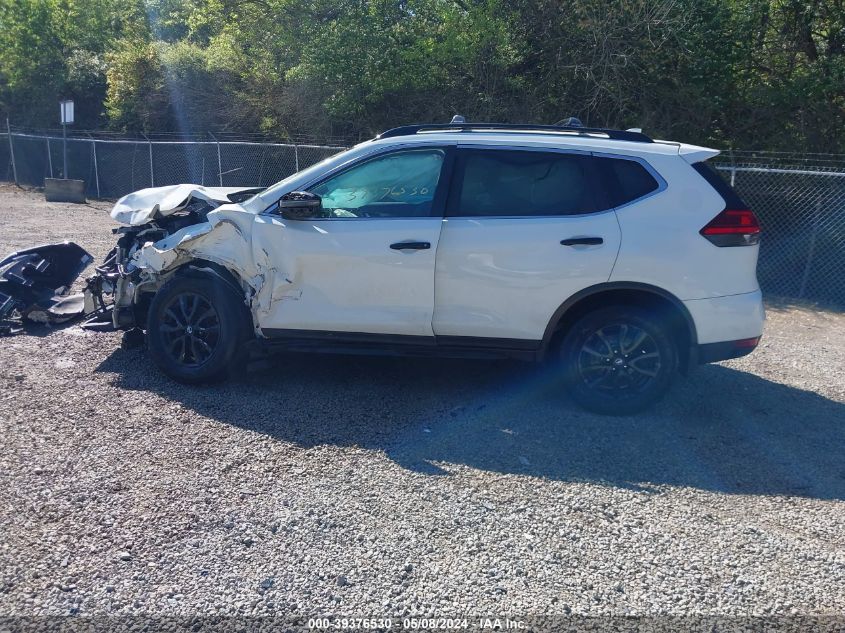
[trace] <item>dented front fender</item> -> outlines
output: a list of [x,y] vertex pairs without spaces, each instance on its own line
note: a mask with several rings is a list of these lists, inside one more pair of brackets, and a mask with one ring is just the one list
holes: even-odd
[[147,283],[161,282],[173,272],[191,261],[202,260],[213,262],[227,268],[243,285],[245,302],[251,309],[254,325],[260,321],[260,314],[266,311],[270,305],[272,290],[266,283],[273,275],[265,260],[255,261],[252,254],[251,241],[251,230],[255,215],[238,210],[222,208],[208,213],[206,222],[188,226],[158,241],[146,243],[132,255],[131,265]]

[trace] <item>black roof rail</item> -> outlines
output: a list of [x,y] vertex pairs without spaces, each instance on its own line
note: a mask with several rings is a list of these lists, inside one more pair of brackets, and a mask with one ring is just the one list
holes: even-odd
[[562,132],[588,136],[598,134],[603,135],[610,139],[635,142],[648,143],[654,142],[651,138],[640,132],[621,130],[575,126],[524,124],[477,123],[452,123],[448,124],[421,124],[401,126],[387,130],[375,138],[379,139],[411,135],[427,131],[454,131],[458,132],[481,131],[541,132]]

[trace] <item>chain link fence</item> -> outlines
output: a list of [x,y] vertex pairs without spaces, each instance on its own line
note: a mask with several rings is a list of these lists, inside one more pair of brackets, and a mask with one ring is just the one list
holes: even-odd
[[827,155],[730,152],[721,155],[715,162],[717,169],[726,178],[759,218],[762,229],[758,276],[762,289],[768,294],[790,299],[806,300],[845,308],[845,158]]
[[[769,295],[845,307],[845,157],[742,152],[728,152],[715,159],[715,166],[757,214],[763,228],[758,274],[762,289]],[[101,139],[68,138],[68,177],[84,180],[89,197],[116,198],[141,188],[188,182],[213,186],[268,186],[345,148],[340,146],[233,141],[196,141]],[[62,177],[62,137],[14,132],[0,135],[0,180],[41,187],[45,177]]]
[[[84,180],[88,197],[117,198],[142,188],[188,183],[216,186],[267,186],[346,148],[339,146],[223,141],[139,140],[84,138],[67,138],[67,178]],[[63,178],[63,139],[59,136],[13,132],[0,135],[0,179],[38,187],[43,186],[45,178]]]

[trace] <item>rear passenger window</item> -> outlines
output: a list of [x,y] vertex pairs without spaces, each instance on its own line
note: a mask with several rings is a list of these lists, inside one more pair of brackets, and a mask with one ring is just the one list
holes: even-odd
[[642,197],[658,189],[659,185],[657,181],[642,164],[637,161],[619,158],[599,157],[597,159],[602,171],[608,203],[612,206],[617,207]]
[[458,153],[447,206],[447,216],[551,216],[589,213],[596,210],[590,180],[591,157],[585,155],[531,151],[489,150],[462,150]]

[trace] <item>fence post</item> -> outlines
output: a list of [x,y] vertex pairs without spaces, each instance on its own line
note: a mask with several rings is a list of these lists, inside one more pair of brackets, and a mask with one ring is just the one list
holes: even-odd
[[68,180],[68,172],[67,149],[67,139],[66,134],[67,124],[63,122],[62,125],[63,136],[62,140],[63,140],[62,146],[63,150],[63,171],[62,175],[63,179]]
[[732,148],[729,151],[731,166],[731,175],[730,182],[731,188],[735,186],[736,173],[736,169],[733,151]]
[[50,178],[54,178],[53,171],[52,159],[51,154],[50,140],[49,136],[45,136],[47,152],[48,161],[50,176]]
[[12,136],[8,117],[7,116],[6,121],[7,132],[9,141],[10,150],[10,154],[14,179],[15,185],[18,185],[18,178],[14,153],[14,149],[12,140]]
[[150,176],[151,187],[154,187],[154,175],[153,160],[152,143],[148,137],[143,133],[144,138],[148,141],[149,154],[149,158]]
[[98,171],[98,165],[96,149],[96,141],[92,136],[91,140],[92,144],[93,159],[94,165],[95,178],[97,197],[100,198],[100,187]]
[[209,132],[209,133],[214,140],[216,144],[218,165],[218,170],[219,186],[223,187],[223,180],[221,152],[220,142],[213,134]]
[[299,172],[299,164],[298,147],[295,143],[294,145],[295,157],[295,173]]
[[814,211],[813,218],[813,223],[811,232],[809,249],[807,259],[798,294],[798,299],[803,299],[805,294],[811,270],[817,238],[818,229],[820,221],[821,204],[821,200],[817,200]]

